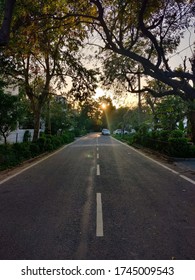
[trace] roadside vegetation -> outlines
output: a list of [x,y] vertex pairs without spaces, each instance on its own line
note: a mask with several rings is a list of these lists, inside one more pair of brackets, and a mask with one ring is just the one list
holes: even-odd
[[[63,96],[52,95],[47,103],[44,104],[40,118],[44,128],[40,130],[38,139],[34,140],[29,130],[33,128],[34,120],[30,102],[24,95],[22,88],[20,90],[19,95],[13,96],[5,92],[6,85],[7,84],[0,80],[0,139],[2,143],[0,146],[0,171],[19,165],[25,161],[55,150],[73,141],[77,137],[83,136],[87,133],[94,131],[98,131],[100,132],[103,126],[107,126],[105,113],[100,106],[101,102],[110,102],[111,111],[109,113],[116,109],[112,104],[111,98],[102,97],[97,100],[90,98],[86,100],[78,100],[73,103],[67,98]],[[20,128],[25,130],[22,143],[16,143],[10,144],[7,139],[11,132],[17,128]]]
[[[46,153],[51,152],[70,142],[74,141],[75,138],[86,134],[88,126],[86,124],[90,121],[83,112],[85,109],[78,106],[77,110],[70,105],[64,97],[54,96],[50,98],[49,107],[49,111],[47,102],[44,107],[40,116],[45,128],[40,130],[38,139],[34,140],[29,130],[33,127],[33,112],[31,111],[30,102],[26,99],[21,91],[18,96],[13,96],[3,91],[7,84],[0,82],[0,139],[2,143],[0,146],[0,171],[9,168],[16,166],[25,161]],[[7,139],[11,132],[17,128],[21,128],[25,130],[22,143],[14,143],[10,144]]]
[[188,121],[188,109],[185,101],[178,97],[168,96],[168,97],[152,99],[145,95],[142,100],[143,105],[140,110],[138,106],[131,110],[127,108],[120,109],[121,115],[117,117],[118,122],[117,124],[117,128],[125,129],[129,134],[122,134],[114,135],[118,140],[124,141],[131,145],[138,147],[145,147],[171,157],[186,158],[195,158],[195,146],[192,140],[191,124]]
[[72,142],[74,139],[74,133],[68,132],[64,133],[60,136],[44,135],[44,134],[40,136],[40,138],[36,141],[30,142],[16,143],[12,144],[0,145],[0,170],[4,170],[18,165],[25,161],[44,154],[45,153],[53,151],[68,143]]
[[[192,141],[190,124],[187,120],[187,108],[185,102],[181,99],[177,97],[168,97],[151,99],[146,95],[142,96],[142,105],[141,109],[137,106],[132,108],[126,107],[115,108],[111,99],[105,96],[100,97],[98,100],[90,99],[77,103],[77,109],[73,108],[65,98],[57,96],[50,97],[50,102],[45,105],[42,111],[41,118],[45,126],[45,132],[40,132],[39,139],[31,141],[32,137],[28,129],[33,127],[33,113],[30,109],[30,103],[24,96],[22,92],[16,97],[9,99],[7,94],[3,92],[4,83],[1,83],[1,96],[0,111],[4,112],[5,118],[1,118],[0,131],[4,144],[0,144],[0,171],[12,167],[32,158],[36,157],[45,153],[51,152],[68,143],[72,142],[75,138],[90,132],[99,132],[104,128],[109,128],[112,133],[117,129],[126,130],[127,134],[113,135],[118,139],[136,147],[145,147],[161,153],[171,157],[195,157],[195,147]],[[11,144],[7,143],[6,138],[9,134],[17,125],[18,122],[21,128],[26,129],[23,139],[23,143],[17,143]],[[14,116],[12,117],[12,109]],[[6,104],[8,97],[9,101]],[[6,117],[8,113],[9,118]]]
[[[157,1],[148,0],[140,1],[131,0],[113,1],[86,0],[78,1],[54,1],[48,0],[35,2],[31,0],[24,1],[6,0],[0,3],[0,137],[4,144],[0,145],[0,169],[16,165],[25,160],[55,149],[88,132],[97,131],[107,127],[111,132],[117,129],[127,130],[128,134],[116,136],[134,145],[139,145],[153,149],[170,156],[181,157],[195,157],[194,145],[195,139],[195,57],[193,42],[189,42],[189,46],[184,49],[190,51],[187,57],[182,58],[180,64],[175,66],[170,59],[184,50],[178,52],[178,48],[187,31],[191,34],[194,27],[194,18],[195,2],[186,0],[178,1],[173,0]],[[8,144],[7,139],[11,131],[20,128],[26,130],[22,143]],[[93,99],[97,86],[106,91],[112,91],[114,100],[120,100],[121,107],[116,106],[111,98],[105,95],[97,99]],[[133,105],[125,107],[123,100],[133,94],[138,96],[137,106]],[[18,87],[19,91],[18,97],[8,94],[4,89]],[[34,133],[30,135],[29,129],[33,129]]]
[[186,137],[185,133],[181,130],[176,130],[168,131],[164,130],[156,131],[152,131],[148,132],[144,126],[136,132],[129,135],[115,135],[114,137],[121,141],[123,141],[130,145],[134,146],[138,148],[144,148],[142,147],[148,148],[152,151],[156,151],[167,156],[175,158],[195,158],[195,148],[194,144],[190,140],[190,139]]

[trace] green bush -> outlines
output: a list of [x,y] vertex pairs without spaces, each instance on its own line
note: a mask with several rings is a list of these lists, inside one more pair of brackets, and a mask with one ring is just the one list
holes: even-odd
[[0,170],[4,170],[5,169],[19,164],[25,160],[35,157],[45,152],[49,152],[54,150],[65,144],[72,142],[74,139],[74,133],[67,131],[69,132],[64,132],[63,135],[59,136],[53,135],[46,135],[42,133],[41,137],[35,142],[28,142],[18,143],[12,144],[0,145]]
[[40,152],[44,152],[45,150],[46,139],[45,135],[44,135],[40,137],[35,143],[39,146]]
[[75,137],[77,137],[81,136],[81,132],[80,129],[75,128],[74,131]]
[[148,148],[159,151],[169,156],[176,157],[195,157],[195,149],[194,145],[189,145],[188,140],[187,138],[183,137],[184,134],[182,130],[175,130],[171,131],[169,130],[165,130],[146,132],[142,129],[133,135],[133,137],[127,142],[131,145],[136,143]]
[[134,134],[132,138],[132,143],[142,144],[141,143],[142,141],[140,140],[142,140],[141,136],[142,135],[138,132]]
[[45,139],[43,147],[44,149],[44,151],[52,151],[53,149],[52,140],[52,136],[50,135],[46,135],[44,139]]
[[12,166],[14,166],[20,163],[21,159],[19,157],[17,152],[13,149],[12,145],[7,144],[5,145],[0,145],[0,170],[3,170]]
[[69,143],[73,141],[74,139],[74,135],[76,135],[72,132],[64,132],[62,136],[63,142],[63,144]]
[[174,130],[170,132],[170,138],[182,138],[184,135],[183,131],[178,129],[179,130]]
[[31,157],[31,152],[29,146],[29,144],[27,143],[16,143],[12,145],[12,149],[14,153],[20,161],[24,159],[27,159]]
[[168,139],[169,149],[169,154],[170,156],[179,157],[188,157],[190,153],[190,150],[188,142],[186,138],[177,138],[171,137]]
[[41,153],[39,146],[39,145],[36,144],[38,143],[33,142],[29,144],[29,148],[31,152],[32,157],[35,157]]
[[195,145],[189,145],[189,157],[194,158],[195,158]]
[[156,131],[156,138],[161,141],[168,141],[168,139],[170,135],[171,131],[169,130],[159,130],[161,131]]
[[59,147],[64,144],[63,141],[62,137],[57,136],[53,136],[51,143],[53,145],[53,149],[55,149]]

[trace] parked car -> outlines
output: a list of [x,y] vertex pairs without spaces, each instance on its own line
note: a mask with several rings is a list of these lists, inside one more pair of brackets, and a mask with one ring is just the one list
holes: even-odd
[[104,129],[106,128],[102,129],[102,135],[110,135],[110,130],[108,129]]
[[115,129],[117,130],[113,131],[113,134],[117,135],[122,134],[126,134],[124,135],[129,134],[129,132],[125,130],[121,129]]

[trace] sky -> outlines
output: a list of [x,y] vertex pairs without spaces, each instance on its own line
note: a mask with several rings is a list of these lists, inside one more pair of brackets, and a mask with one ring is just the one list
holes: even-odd
[[[183,61],[185,57],[190,58],[192,55],[195,48],[195,29],[194,31],[192,27],[190,30],[186,30],[184,38],[182,39],[179,47],[175,54],[170,55],[170,60],[172,68],[173,67],[177,67],[179,64],[183,64]],[[190,65],[188,60],[187,62],[187,66],[189,67],[190,70]]]

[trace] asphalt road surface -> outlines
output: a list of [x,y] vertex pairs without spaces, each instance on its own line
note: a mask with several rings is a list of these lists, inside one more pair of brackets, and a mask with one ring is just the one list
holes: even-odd
[[181,259],[186,260],[195,258],[195,182],[189,180],[177,171],[167,168],[166,164],[162,165],[150,159],[131,148],[115,140],[111,137],[93,133],[81,138],[46,159],[41,161],[14,177],[0,183],[0,259],[19,259],[88,259],[92,260],[103,259],[117,260],[121,259],[144,260],[152,259],[159,260]]

